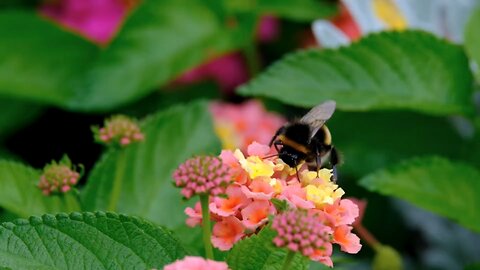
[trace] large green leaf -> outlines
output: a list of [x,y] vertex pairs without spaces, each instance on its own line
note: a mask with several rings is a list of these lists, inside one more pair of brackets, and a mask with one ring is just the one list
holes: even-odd
[[15,269],[148,269],[159,268],[184,256],[185,252],[171,232],[139,218],[102,212],[92,213],[79,213],[51,215],[45,215],[41,217],[32,217],[27,220],[20,220],[4,223],[0,227],[0,266]]
[[209,112],[205,102],[174,107],[159,113],[145,120],[141,126],[146,138],[144,142],[132,145],[124,149],[113,150],[106,153],[91,172],[85,189],[82,193],[83,206],[88,210],[111,210],[138,215],[171,227],[184,223],[185,218],[183,211],[188,204],[181,200],[180,190],[174,187],[171,176],[174,170],[179,164],[196,154],[219,154],[220,145],[214,133]]
[[356,111],[378,109],[409,109],[438,115],[453,114],[467,114],[473,112],[472,91],[472,78],[466,56],[461,48],[423,32],[413,31],[387,32],[371,35],[350,46],[334,50],[325,50],[315,49],[294,53],[273,65],[268,70],[245,86],[241,88],[240,93],[247,95],[264,96],[280,100],[288,104],[306,107],[312,107],[327,99],[335,99],[340,109]]
[[332,134],[333,142],[340,152],[343,160],[343,165],[338,168],[340,176],[347,175],[357,178],[407,158],[423,155],[440,155],[452,158],[460,158],[468,143],[460,137],[448,119],[409,112],[393,112],[389,111],[373,112],[338,112],[334,114],[327,124]]
[[0,160],[0,207],[7,209],[8,211],[21,217],[25,217],[47,213],[56,213],[64,211],[76,211],[80,210],[77,200],[74,195],[67,193],[67,195],[61,197],[57,196],[44,196],[41,191],[36,185],[40,178],[41,173],[36,170],[19,163],[5,160]]
[[[2,40],[0,47],[0,94],[31,99],[39,102],[57,105],[75,110],[107,110],[138,99],[155,90],[155,87],[167,83],[182,72],[221,52],[237,47],[222,20],[200,0],[151,0],[142,2],[139,6],[128,18],[118,35],[106,48],[102,49],[71,33],[65,31],[32,12],[8,11],[0,12],[0,33]],[[251,37],[240,37],[236,41]]]
[[452,162],[446,159],[438,157],[426,157],[408,160],[389,169],[378,171],[360,180],[360,184],[369,190],[378,192],[385,195],[394,196],[405,200],[413,204],[454,220],[466,227],[480,232],[480,216],[478,212],[480,206],[480,172],[472,167],[461,163]]
[[131,16],[127,21],[117,37],[93,64],[83,81],[76,89],[77,97],[71,101],[70,106],[80,109],[107,109],[139,98],[152,91],[156,85],[160,85],[170,80],[181,72],[199,63],[208,57],[217,47],[216,42],[222,33],[222,26],[214,13],[209,10],[198,1],[190,0],[153,0],[144,2]]
[[466,27],[465,32],[465,47],[468,53],[473,60],[476,65],[475,69],[478,81],[480,81],[480,31],[477,29],[480,24],[480,9],[473,12]]
[[313,20],[334,15],[336,10],[336,4],[325,0],[246,0],[228,0],[224,2],[230,10],[238,12],[254,12],[260,15],[269,14],[294,20],[299,21],[311,22]]
[[0,94],[7,95],[34,100],[57,105],[65,106],[67,101],[74,96],[72,87],[75,81],[79,79],[97,53],[97,47],[79,37],[61,30],[56,26],[37,16],[34,12],[20,11],[2,11],[0,15],[0,35],[2,40],[0,44],[0,88]]
[[[282,267],[285,261],[287,253],[286,249],[280,249],[275,247],[272,241],[276,234],[276,232],[268,228],[264,228],[258,235],[254,235],[237,243],[229,253],[227,257],[227,263],[232,270],[275,270],[283,269]],[[296,254],[291,264],[289,269],[298,269],[296,270],[308,269],[309,265],[309,260],[299,254]]]

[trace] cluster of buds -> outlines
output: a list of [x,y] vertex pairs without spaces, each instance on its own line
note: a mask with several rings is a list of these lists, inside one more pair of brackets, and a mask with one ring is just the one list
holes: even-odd
[[319,214],[300,210],[290,210],[276,216],[272,223],[272,229],[278,232],[273,241],[276,246],[281,247],[285,247],[295,252],[299,252],[303,255],[311,258],[314,260],[323,262],[328,265],[330,265],[330,255],[332,251],[332,243],[330,242],[331,236],[333,232],[329,226],[324,226],[325,222]]
[[194,195],[207,193],[213,195],[219,195],[224,193],[225,188],[231,180],[231,177],[229,167],[223,163],[218,157],[206,156],[202,156],[187,160],[185,163],[180,165],[173,175],[177,187],[181,187],[183,196],[188,199]]
[[[276,156],[272,155],[276,151],[267,146],[253,142],[248,148],[246,157],[239,149],[233,151],[223,150],[220,156],[222,162],[230,168],[230,182],[223,195],[211,194],[209,208],[211,219],[214,223],[211,241],[214,246],[221,250],[230,250],[234,244],[244,238],[256,233],[268,223],[270,216],[277,216],[274,227],[279,232],[274,244],[295,251],[332,267],[331,255],[333,243],[340,245],[342,251],[350,253],[357,253],[361,247],[358,237],[351,232],[352,224],[359,213],[357,205],[348,199],[342,199],[344,192],[337,184],[331,181],[332,171],[328,169],[322,169],[317,172],[308,170],[304,163],[297,168],[291,168]],[[193,208],[188,208],[184,211],[188,216],[187,225],[194,226],[202,224],[202,210],[199,203]],[[284,201],[288,208],[298,212],[279,213],[272,201],[279,200]],[[301,221],[305,225],[300,225],[297,221]],[[181,166],[190,166],[185,163]],[[215,172],[209,171],[210,175]]]
[[134,142],[142,141],[145,138],[139,127],[137,122],[133,119],[123,115],[115,115],[105,120],[104,127],[92,127],[96,141],[108,145],[113,144],[115,145],[126,146]]
[[38,186],[46,196],[47,195],[65,193],[71,190],[73,186],[77,184],[81,174],[75,170],[70,160],[67,156],[64,156],[60,162],[52,161],[52,163],[45,166],[42,174],[39,181]]

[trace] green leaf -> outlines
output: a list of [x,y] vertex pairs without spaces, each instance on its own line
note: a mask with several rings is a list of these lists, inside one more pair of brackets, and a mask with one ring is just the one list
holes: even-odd
[[372,270],[402,270],[403,268],[402,258],[398,251],[391,247],[386,245],[377,244],[374,248],[376,253],[375,254],[372,265]]
[[475,74],[476,72],[477,79],[480,83],[480,31],[478,31],[478,25],[480,25],[480,9],[476,9],[472,14],[467,24],[465,31],[465,47],[467,52],[472,59],[476,65]]
[[0,94],[7,95],[63,106],[74,96],[73,85],[83,74],[99,50],[92,44],[73,34],[63,31],[56,26],[41,18],[32,11],[2,11],[0,15],[0,35],[3,39],[0,43],[0,85]]
[[[232,270],[273,270],[282,269],[287,253],[286,249],[279,249],[274,246],[272,241],[276,234],[276,232],[268,228],[264,228],[258,235],[254,235],[241,241],[235,245],[228,255],[227,258],[227,263]],[[291,269],[308,269],[309,265],[309,260],[297,253],[294,258],[291,264]]]
[[186,70],[213,56],[240,46],[235,43],[227,28],[214,12],[206,7],[201,0],[151,0],[142,2],[129,16],[118,35],[106,48],[102,49],[71,33],[66,32],[32,12],[8,11],[0,12],[0,33],[2,40],[0,47],[0,94],[13,96],[64,107],[68,109],[90,111],[94,110],[103,111],[137,100],[153,91],[159,86],[167,83]]
[[480,217],[477,212],[480,206],[480,172],[472,167],[465,164],[450,161],[446,159],[438,157],[423,157],[409,160],[385,170],[378,171],[360,180],[360,184],[369,190],[396,197],[403,199],[413,204],[438,214],[452,219],[458,222],[462,225],[475,231],[480,232]]
[[315,49],[294,53],[273,65],[261,75],[240,89],[240,93],[247,95],[262,96],[277,99],[287,104],[308,107],[312,107],[327,99],[337,100],[337,106],[343,110],[358,111],[380,109],[408,109],[437,115],[460,114],[469,114],[473,112],[472,93],[472,79],[467,58],[461,48],[423,32],[415,31],[385,32],[371,35],[349,46],[334,50],[325,50]]
[[88,182],[82,194],[82,201],[86,210],[111,210],[138,215],[171,227],[177,226],[185,222],[186,217],[183,213],[185,207],[192,204],[193,200],[188,203],[181,200],[180,189],[173,187],[172,174],[179,164],[196,154],[220,154],[220,144],[213,131],[212,121],[206,102],[201,102],[175,107],[159,113],[145,120],[140,126],[145,135],[145,141],[130,146],[124,149],[113,150],[106,153],[96,165],[89,177]]
[[0,160],[0,187],[0,206],[21,217],[25,217],[47,213],[56,213],[64,211],[79,211],[78,201],[73,194],[69,193],[61,197],[59,196],[47,196],[43,195],[40,189],[36,186],[40,178],[41,173],[36,170],[19,163],[5,160]]
[[321,1],[315,0],[229,0],[225,2],[229,10],[240,12],[254,12],[260,15],[269,14],[273,14],[276,16],[298,21],[306,22],[310,23],[313,20],[335,15],[336,4],[325,0]]
[[3,223],[0,227],[0,266],[16,269],[149,269],[161,267],[184,256],[185,252],[171,232],[139,218],[102,212],[92,213],[85,213],[59,214],[55,216],[51,215],[45,215],[41,217],[31,217],[27,220],[17,220],[11,223]]
[[143,2],[127,21],[117,37],[99,57],[80,85],[76,89],[77,96],[70,104],[73,108],[85,110],[100,109],[108,109],[139,98],[154,90],[156,86],[164,84],[190,67],[200,63],[218,48],[216,42],[223,33],[218,18],[199,1],[185,0],[152,0]]
[[1,110],[0,119],[0,140],[4,139],[4,138],[12,133],[17,129],[20,128],[30,122],[38,116],[41,111],[41,107],[37,105],[21,101],[8,98],[0,98],[0,106]]
[[334,145],[340,151],[343,163],[338,169],[341,181],[343,175],[348,175],[357,178],[405,159],[421,155],[440,155],[452,158],[460,158],[467,145],[447,119],[410,112],[394,112],[390,111],[372,112],[343,112],[337,111],[327,123],[332,135]]

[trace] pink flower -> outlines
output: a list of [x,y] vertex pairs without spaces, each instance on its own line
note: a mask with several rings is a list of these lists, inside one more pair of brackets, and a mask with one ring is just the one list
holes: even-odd
[[98,43],[106,43],[114,36],[118,29],[128,10],[127,5],[121,0],[63,0],[56,3],[46,4],[40,8],[40,12],[44,15],[73,30]]
[[210,60],[203,64],[188,71],[175,80],[175,83],[185,84],[189,84],[200,81],[211,80],[218,84],[222,91],[229,93],[233,92],[235,88],[249,79],[249,75],[246,63],[241,53],[237,52],[226,54]]
[[163,270],[228,270],[228,265],[224,262],[219,262],[199,257],[188,256],[183,259],[175,261],[175,262],[165,266]]
[[334,223],[334,226],[338,226],[343,225],[352,224],[359,215],[359,209],[357,205],[352,201],[348,199],[340,199],[342,200],[337,200],[334,204],[330,205],[327,204],[324,209],[325,213],[329,214],[331,216]]
[[220,157],[223,160],[221,161],[229,166],[230,166],[231,176],[232,174],[232,180],[236,183],[241,185],[246,183],[248,179],[248,174],[241,166],[241,165],[237,159],[234,155],[232,151],[228,150],[222,150]]
[[241,211],[242,218],[243,220],[243,224],[249,229],[254,230],[268,221],[268,215],[274,213],[275,209],[269,201],[262,200],[258,200],[251,203]]
[[345,225],[343,225],[336,228],[335,229],[333,236],[334,241],[333,242],[338,244],[341,246],[341,250],[348,253],[354,254],[359,252],[361,248],[360,240],[359,237],[352,233],[351,232],[351,231],[353,227]]
[[186,224],[191,227],[194,227],[198,225],[201,225],[202,219],[202,213],[201,206],[200,202],[197,202],[194,207],[195,208],[187,207],[184,212],[185,212],[186,215],[188,215],[188,217],[186,221]]
[[77,184],[80,177],[80,173],[76,172],[75,169],[70,160],[67,156],[64,156],[60,162],[53,161],[49,164],[44,167],[42,175],[40,176],[40,180],[38,184],[38,189],[39,187],[46,196],[57,193],[65,193],[71,190],[73,186]]
[[246,205],[250,202],[242,191],[240,187],[235,185],[232,185],[227,188],[226,192],[227,198],[215,197],[214,198],[212,203],[210,203],[210,211],[215,214],[219,216],[226,217],[230,216],[235,215],[240,208]]
[[231,149],[240,148],[245,154],[247,151],[247,147],[254,142],[261,144],[268,144],[276,130],[285,123],[285,119],[276,114],[267,112],[259,101],[251,100],[239,105],[228,104],[224,103],[212,103],[210,107],[214,120],[215,130],[221,141],[224,149]]
[[200,156],[202,157],[193,158],[180,165],[173,175],[174,180],[177,187],[182,187],[182,193],[187,199],[197,194],[204,194],[208,193],[214,195],[218,195],[224,192],[225,188],[231,181],[230,169],[219,158],[210,156]]
[[94,135],[96,141],[103,144],[110,145],[112,144],[117,145],[124,147],[134,142],[139,142],[144,140],[144,135],[141,131],[139,126],[136,120],[124,115],[114,115],[104,121],[104,126],[100,127],[96,126],[92,128]]
[[310,209],[315,208],[315,204],[313,202],[306,199],[306,193],[305,191],[300,184],[301,183],[293,183],[284,187],[281,195],[280,198],[286,199],[288,203],[292,206],[299,208],[306,209]]
[[305,256],[309,257],[313,260],[320,260],[330,256],[332,250],[330,242],[332,231],[330,227],[326,226],[320,216],[300,210],[291,210],[278,215],[273,219],[272,228],[277,232],[277,236],[273,240],[274,244],[279,247],[285,247],[291,251],[298,252]]
[[243,192],[248,198],[260,200],[267,200],[271,199],[274,194],[274,191],[273,187],[269,184],[268,180],[262,180],[262,177],[258,177],[254,179],[256,180],[251,181],[250,185],[248,187],[244,185],[241,186],[241,189]]
[[231,216],[225,218],[221,221],[216,223],[213,227],[212,235],[212,239],[211,239],[213,246],[221,250],[227,250],[231,249],[233,245],[241,239],[244,235],[245,228],[240,220],[235,217]]
[[276,40],[278,37],[280,33],[280,22],[278,18],[274,16],[269,15],[265,15],[260,18],[260,20],[257,31],[257,39],[261,42],[268,43]]

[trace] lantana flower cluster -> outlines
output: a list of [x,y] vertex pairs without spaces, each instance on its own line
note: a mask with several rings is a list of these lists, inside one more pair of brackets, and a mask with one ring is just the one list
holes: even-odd
[[137,122],[133,119],[127,116],[123,115],[115,115],[107,119],[106,119],[103,127],[94,127],[92,128],[96,141],[100,143],[108,145],[112,144],[116,144],[122,146],[126,146],[134,142],[143,141],[144,139],[144,135],[141,130]]
[[[339,244],[342,251],[349,253],[357,253],[361,247],[358,237],[352,233],[352,224],[359,213],[358,205],[347,199],[342,199],[344,192],[335,182],[331,181],[332,173],[330,169],[322,169],[318,172],[307,170],[305,165],[301,165],[297,168],[291,168],[276,156],[268,158],[276,153],[269,146],[253,142],[248,148],[246,157],[240,150],[223,150],[220,155],[221,161],[230,168],[231,182],[226,188],[224,195],[216,196],[210,196],[209,210],[214,224],[211,241],[214,246],[221,250],[230,250],[236,242],[257,232],[268,222],[270,216],[281,216],[271,200],[285,200],[291,210],[305,211],[305,216],[300,218],[312,223],[298,236],[294,233],[289,236],[288,227],[277,225],[278,236],[283,236],[283,242],[277,238],[274,243],[281,247],[286,247],[293,251],[299,251],[313,260],[319,261],[329,266],[333,265],[331,260],[332,244]],[[186,223],[191,227],[202,224],[201,204],[197,203],[193,208],[186,208],[185,212],[188,216]],[[284,242],[292,237],[300,237],[304,239],[301,245],[307,247],[303,249],[294,241]],[[276,225],[290,222],[288,216],[282,221],[276,221]],[[297,225],[292,223],[291,228],[305,228]]]
[[65,193],[69,191],[77,184],[80,177],[81,177],[81,173],[77,172],[69,159],[66,155],[60,162],[53,161],[49,164],[44,167],[43,172],[41,176],[38,184],[38,188],[46,195]]

